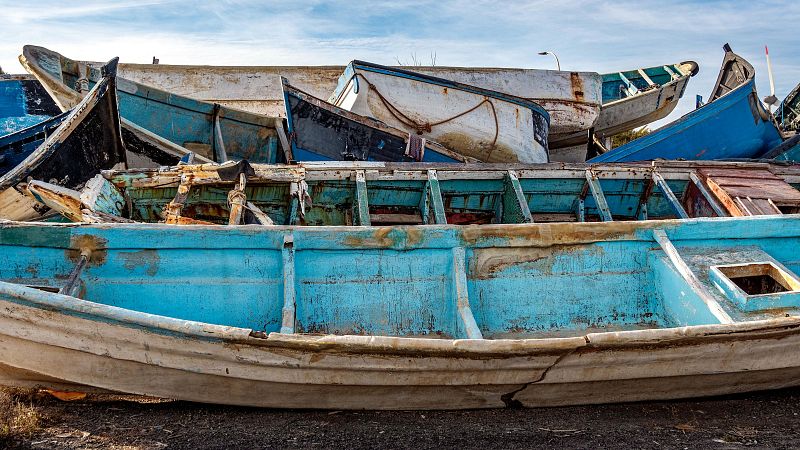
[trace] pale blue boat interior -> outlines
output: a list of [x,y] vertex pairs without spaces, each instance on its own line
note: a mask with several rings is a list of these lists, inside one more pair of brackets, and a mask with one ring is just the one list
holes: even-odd
[[[283,155],[279,154],[277,135],[275,129],[275,118],[238,110],[178,95],[117,77],[120,116],[159,136],[215,161],[240,160],[262,163],[274,163],[283,161]],[[64,85],[74,86],[78,77],[63,71]],[[222,144],[217,136],[216,123],[217,117],[219,122],[219,134]],[[93,75],[97,71],[92,69]]]
[[[795,281],[800,267],[800,220],[796,217],[766,217],[746,219],[696,219],[659,225],[651,221],[616,230],[602,230],[608,224],[585,224],[556,227],[529,225],[503,228],[479,226],[391,227],[256,227],[104,226],[0,226],[0,280],[55,291],[64,284],[79,258],[81,247],[95,250],[79,277],[79,297],[89,301],[169,317],[270,332],[281,331],[283,308],[289,303],[296,308],[295,321],[285,332],[485,339],[578,336],[590,332],[650,329],[754,320],[800,313],[798,291],[760,275],[729,278],[730,284],[711,273],[731,265],[774,268]],[[690,285],[663,247],[673,245],[678,256],[699,281],[700,288]],[[716,313],[700,295],[711,297],[730,319]],[[546,245],[548,233],[559,233],[564,244]],[[728,283],[728,293],[717,284]]]
[[[635,95],[649,88],[650,84],[636,69],[631,71],[617,72],[602,74],[602,102],[605,104]],[[666,66],[660,66],[641,69],[656,85],[664,85],[674,80],[673,75],[681,76],[683,75],[678,65],[670,65]]]

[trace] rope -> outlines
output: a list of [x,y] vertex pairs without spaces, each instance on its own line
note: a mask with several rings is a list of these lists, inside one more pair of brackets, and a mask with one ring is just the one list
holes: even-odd
[[422,123],[418,122],[401,111],[387,99],[384,96],[362,73],[355,73],[348,82],[354,78],[359,77],[372,89],[392,116],[404,125],[415,130],[417,134],[430,133],[433,127],[449,122],[472,112],[476,110],[486,103],[490,106],[495,124],[495,134],[489,150],[489,157],[492,151],[495,147],[499,134],[499,123],[495,107],[487,96],[483,100],[473,107],[451,117],[439,121]]
[[246,197],[245,192],[234,189],[228,192],[227,198],[228,206],[230,209],[236,200],[241,200],[241,206],[245,206],[246,201]]

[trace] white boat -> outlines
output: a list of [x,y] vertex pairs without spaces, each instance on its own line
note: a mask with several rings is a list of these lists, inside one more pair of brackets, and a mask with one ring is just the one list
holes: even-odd
[[389,125],[437,142],[459,154],[486,162],[508,162],[539,163],[548,161],[549,114],[535,102],[482,88],[414,72],[354,60],[349,64],[340,79],[336,90],[328,100],[336,106],[360,115],[375,118]]

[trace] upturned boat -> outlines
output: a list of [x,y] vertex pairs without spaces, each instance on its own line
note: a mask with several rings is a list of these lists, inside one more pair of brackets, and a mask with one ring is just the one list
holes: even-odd
[[[796,386],[800,383],[800,264],[800,217],[775,215],[624,222],[382,226],[248,226],[133,224],[0,223],[0,384],[68,390],[130,393],[201,402],[283,408],[382,409],[441,409],[568,405],[685,398]],[[347,189],[358,190],[358,177]]]
[[[283,153],[278,144],[278,131],[283,132],[283,121],[278,118],[251,113],[174,94],[118,77],[117,86],[122,124],[127,134],[144,135],[160,147],[169,148],[174,156],[181,157],[191,151],[199,161],[209,162],[246,159],[267,163],[285,160]],[[71,108],[80,101],[91,86],[98,81],[100,74],[96,67],[70,59],[53,51],[41,47],[26,45],[19,60],[27,70],[37,77],[61,108],[65,110]]]
[[0,137],[23,129],[35,125],[61,113],[61,111],[52,100],[49,95],[35,78],[29,75],[16,75],[0,73]]
[[29,178],[45,180],[67,188],[78,189],[102,169],[110,169],[118,164],[125,165],[126,157],[119,122],[114,76],[116,65],[116,58],[102,68],[102,78],[78,105],[69,112],[33,127],[2,138],[0,149],[0,166],[4,170],[0,175],[0,219],[29,220],[40,218],[45,210],[31,197],[25,194],[25,186]]
[[541,106],[531,101],[498,92],[402,69],[397,69],[354,60],[349,64],[340,78],[336,91],[329,97],[329,102],[348,111],[380,120],[391,126],[431,139],[460,154],[486,162],[508,162],[539,163],[548,161],[548,143],[549,115]]
[[589,162],[621,162],[659,159],[678,159],[703,160],[737,158],[756,158],[782,143],[782,137],[770,114],[759,100],[755,85],[755,71],[751,64],[736,54],[725,44],[725,55],[717,81],[708,102],[677,120],[642,137],[593,158]]

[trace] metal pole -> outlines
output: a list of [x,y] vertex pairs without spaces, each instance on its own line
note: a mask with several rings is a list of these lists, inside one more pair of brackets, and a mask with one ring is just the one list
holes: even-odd
[[548,51],[538,52],[539,55],[551,55],[555,58],[557,65],[557,70],[560,71],[561,71],[559,58],[558,57],[555,53]]

